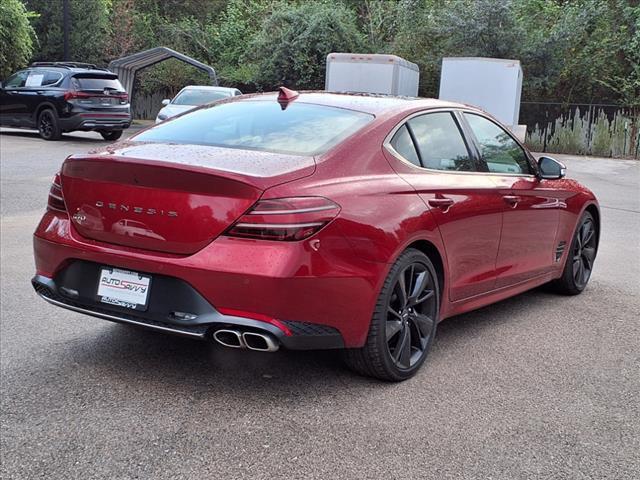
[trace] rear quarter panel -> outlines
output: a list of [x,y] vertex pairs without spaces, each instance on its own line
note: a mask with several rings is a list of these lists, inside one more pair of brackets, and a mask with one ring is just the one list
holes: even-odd
[[[437,248],[445,265],[441,238],[432,214],[416,193],[415,189],[396,174],[383,155],[382,145],[385,137],[396,122],[383,121],[365,129],[316,160],[316,171],[311,176],[268,189],[262,198],[274,198],[292,196],[323,196],[337,203],[342,209],[332,225],[341,232],[351,249],[342,260],[346,264],[358,264],[362,271],[370,271],[373,275],[368,278],[371,290],[367,298],[369,318],[382,285],[393,263],[408,246],[417,241],[427,241]],[[340,269],[340,260],[334,266]]]

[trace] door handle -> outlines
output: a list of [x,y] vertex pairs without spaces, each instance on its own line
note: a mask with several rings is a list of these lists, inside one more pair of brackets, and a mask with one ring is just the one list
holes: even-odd
[[503,199],[507,204],[513,208],[515,208],[519,202],[520,201],[520,197],[515,195],[505,195],[504,194]]
[[454,204],[454,200],[444,197],[440,197],[442,198],[433,198],[428,200],[428,204],[432,207],[437,208],[439,208],[446,211],[450,206]]

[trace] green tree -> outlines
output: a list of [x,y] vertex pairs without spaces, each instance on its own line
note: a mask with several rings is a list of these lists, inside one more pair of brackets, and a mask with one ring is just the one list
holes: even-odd
[[34,31],[29,22],[29,20],[33,15],[28,12],[23,4],[18,0],[0,0],[0,79],[4,79],[18,69],[25,66],[31,57],[36,37]]
[[[105,63],[104,55],[106,42],[109,37],[109,17],[111,0],[69,0],[69,11],[70,23],[69,46],[70,60],[101,64]],[[34,18],[33,25],[39,40],[39,48],[35,53],[33,60],[38,61],[63,61],[63,0],[23,0],[28,8],[39,14]]]
[[323,88],[327,54],[331,52],[359,52],[365,47],[363,36],[357,26],[355,13],[350,9],[340,4],[313,1],[295,5],[280,4],[275,7],[272,14],[265,19],[259,32],[249,47],[252,63],[255,70],[255,83],[267,90],[282,85],[303,89]]
[[254,81],[252,69],[247,60],[250,43],[260,30],[261,24],[269,10],[270,4],[263,1],[253,0],[230,0],[223,14],[213,26],[211,34],[213,58],[210,60],[217,66],[219,78],[223,84],[237,86],[244,89],[249,88]]

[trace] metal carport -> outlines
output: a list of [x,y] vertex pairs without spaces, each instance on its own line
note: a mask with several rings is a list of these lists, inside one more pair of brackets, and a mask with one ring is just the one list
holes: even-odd
[[109,63],[109,69],[118,75],[119,79],[132,99],[135,76],[138,71],[171,58],[175,58],[204,71],[208,73],[212,85],[217,86],[218,84],[216,73],[214,68],[185,55],[175,51],[167,47],[157,47],[114,60]]

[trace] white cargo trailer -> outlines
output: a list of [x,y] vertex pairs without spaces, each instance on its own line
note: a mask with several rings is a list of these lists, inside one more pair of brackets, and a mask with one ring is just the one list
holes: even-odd
[[515,130],[518,124],[523,75],[519,60],[499,59],[475,57],[464,58],[460,57],[450,57],[442,59],[442,68],[439,99],[464,103],[477,106],[493,115],[503,123]]
[[333,92],[353,92],[376,93],[404,96],[418,96],[419,70],[417,65],[395,55],[374,54],[331,53],[327,56],[325,90]]

